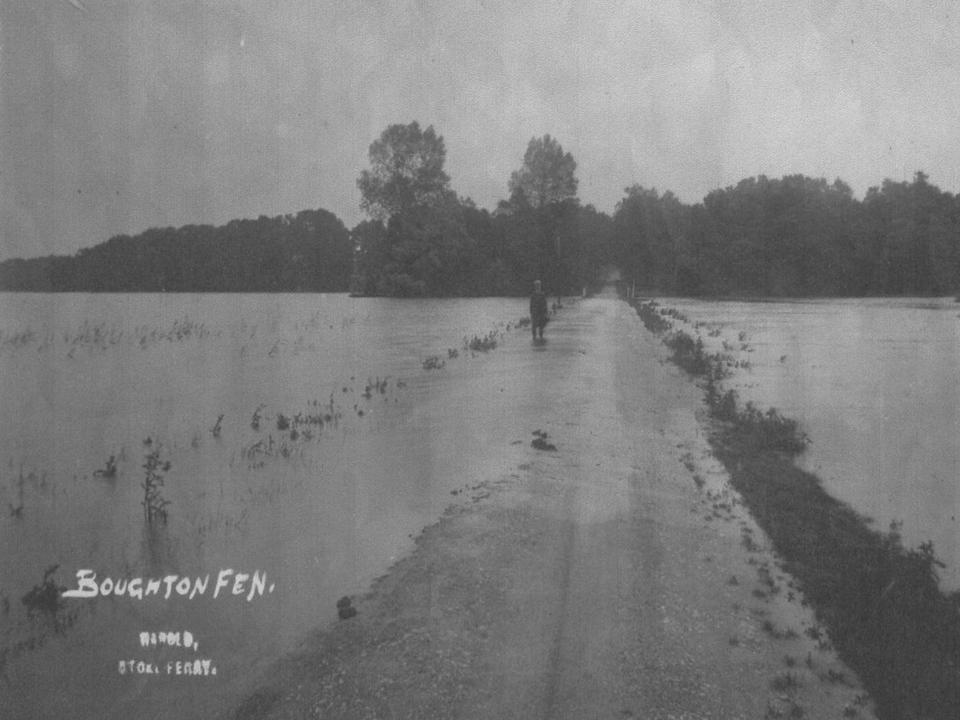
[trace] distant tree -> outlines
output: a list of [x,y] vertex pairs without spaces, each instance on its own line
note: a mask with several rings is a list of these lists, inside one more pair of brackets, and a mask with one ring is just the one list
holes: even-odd
[[389,259],[389,249],[386,238],[386,228],[380,220],[364,220],[352,229],[351,235],[355,241],[354,268],[355,273],[351,279],[351,292],[360,295],[376,295],[376,285],[381,270]]
[[420,206],[433,206],[450,195],[449,178],[444,171],[445,149],[443,138],[436,134],[432,126],[423,131],[415,120],[408,125],[397,124],[389,126],[369,148],[370,170],[363,170],[357,184],[362,194],[361,208],[373,218],[384,221],[395,215]]
[[261,215],[257,220],[234,220],[223,226],[189,225],[179,228],[152,228],[132,237],[119,235],[92,247],[82,249],[73,257],[63,256],[0,263],[0,289],[17,290],[105,292],[301,292],[337,292],[347,290],[351,269],[353,248],[349,233],[337,217],[322,209],[269,218]]
[[626,196],[617,204],[614,217],[616,231],[615,236],[621,258],[620,267],[630,281],[636,281],[640,287],[658,289],[675,288],[681,269],[689,275],[692,251],[688,246],[685,229],[687,212],[677,197],[668,191],[661,196],[655,188],[647,189],[637,184],[625,189]]
[[570,245],[573,249],[569,258],[570,280],[574,290],[597,287],[601,279],[601,268],[607,268],[618,265],[615,261],[611,262],[611,251],[613,244],[615,227],[611,217],[588,204],[577,208],[577,214],[568,231],[571,236],[570,241],[562,243],[562,246]]
[[957,212],[957,198],[929,183],[926,173],[917,171],[912,183],[885,180],[880,188],[873,187],[868,190],[864,202],[872,243],[871,254],[879,259],[880,291],[891,294],[942,294],[956,291],[960,274],[960,232],[960,217]]
[[512,197],[521,191],[531,206],[538,209],[553,203],[559,203],[576,197],[578,181],[575,175],[576,163],[570,153],[564,153],[562,146],[548,134],[540,138],[531,138],[525,153],[522,167],[510,175],[509,188]]

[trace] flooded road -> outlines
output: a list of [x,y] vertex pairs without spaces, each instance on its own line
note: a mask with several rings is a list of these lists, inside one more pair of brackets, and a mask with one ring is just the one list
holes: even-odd
[[[234,720],[292,719],[305,717],[434,719],[636,717],[839,717],[847,705],[860,717],[872,717],[867,704],[852,705],[861,689],[852,673],[805,632],[815,625],[811,609],[803,607],[743,507],[738,504],[711,455],[697,416],[702,406],[701,391],[668,361],[659,339],[646,332],[632,308],[610,296],[581,301],[561,311],[547,327],[545,345],[511,342],[493,354],[460,396],[472,411],[496,421],[503,428],[477,438],[493,457],[509,458],[511,462],[484,468],[485,480],[471,495],[477,500],[453,509],[419,535],[415,549],[355,600],[356,618],[316,629],[298,650],[265,673],[237,705],[225,708],[222,717]],[[792,686],[782,689],[786,656],[792,659]],[[764,581],[783,588],[775,594],[762,591]],[[747,548],[741,535],[748,532],[759,541]],[[822,679],[830,676],[846,678],[842,686]]]

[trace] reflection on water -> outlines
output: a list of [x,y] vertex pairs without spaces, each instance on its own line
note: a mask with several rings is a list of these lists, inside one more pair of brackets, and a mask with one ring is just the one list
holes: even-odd
[[[880,530],[902,520],[904,541],[913,547],[929,539],[948,567],[942,574],[943,585],[960,589],[960,307],[953,300],[873,299],[750,303],[740,302],[663,301],[681,309],[691,321],[707,323],[702,334],[712,349],[730,348],[737,359],[749,364],[730,381],[744,399],[775,408],[800,420],[813,443],[800,462],[821,478],[829,491],[875,521]],[[720,329],[720,336],[710,337],[710,329]]]
[[[467,376],[471,358],[461,341],[526,315],[523,299],[401,301],[306,295],[4,295],[0,317],[0,406],[5,410],[0,445],[0,545],[11,550],[0,555],[0,685],[0,715],[15,717],[171,717],[207,717],[252,674],[297,642],[309,629],[335,619],[337,597],[363,590],[409,542],[409,536],[443,512],[461,467],[490,465],[469,444],[475,417],[435,406],[434,396],[448,397]],[[140,646],[140,632],[191,632],[197,647]],[[62,598],[62,589],[80,589],[77,571],[93,570],[100,598]],[[461,348],[444,370],[423,370],[425,357]],[[200,677],[182,676],[185,660],[210,660]]]

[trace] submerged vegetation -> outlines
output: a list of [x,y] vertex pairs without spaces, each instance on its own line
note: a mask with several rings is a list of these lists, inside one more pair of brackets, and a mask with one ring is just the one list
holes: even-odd
[[60,614],[65,604],[61,597],[61,592],[67,588],[57,585],[53,577],[59,565],[51,565],[45,571],[42,581],[23,596],[21,601],[31,618],[42,617],[49,618],[55,628],[61,631],[66,628],[63,619]]
[[[294,324],[260,319],[259,324],[239,319],[219,326],[192,307],[189,315],[147,312],[148,325],[96,320],[90,311],[51,330],[39,321],[0,336],[0,351],[11,366],[32,368],[35,358],[76,380],[69,395],[57,396],[89,432],[68,451],[43,459],[54,478],[48,482],[46,472],[28,472],[14,454],[3,467],[2,497],[4,530],[20,541],[21,569],[6,575],[0,595],[0,686],[5,668],[12,677],[37,659],[24,657],[44,646],[46,637],[65,630],[79,604],[61,603],[63,568],[94,567],[104,562],[131,575],[145,567],[156,574],[203,560],[204,553],[226,547],[245,556],[265,540],[246,529],[260,529],[305,498],[315,504],[350,502],[341,488],[353,475],[337,466],[351,459],[352,436],[363,428],[379,428],[378,412],[395,421],[410,411],[403,397],[430,392],[440,378],[423,373],[416,357],[356,353],[365,365],[322,354],[331,342],[341,342],[340,327],[325,312],[307,313]],[[520,321],[488,324],[481,315],[452,330],[447,324],[439,362],[451,364],[455,381],[468,377],[471,358],[500,349]],[[244,358],[243,369],[256,365],[241,393],[233,383],[225,392],[197,393],[193,384],[177,387],[185,364],[192,369],[225,352]],[[51,656],[69,658],[100,652],[93,636],[103,625],[82,615],[75,643]],[[52,545],[64,549],[59,573],[50,570],[37,582],[48,559],[41,552]],[[117,608],[117,626],[140,628],[142,617]],[[364,322],[363,316],[344,319],[342,330]],[[130,362],[130,377],[115,373]],[[107,416],[118,422],[94,424]]]
[[496,328],[482,337],[474,336],[468,340],[464,339],[464,348],[474,352],[488,352],[496,348],[498,343],[498,339],[501,334]]
[[557,446],[548,441],[548,433],[542,430],[538,429],[531,434],[535,437],[531,442],[531,445],[534,449],[551,452],[557,450]]
[[107,460],[104,468],[94,471],[94,476],[109,479],[115,478],[117,474],[117,459],[115,455],[110,455]]
[[31,348],[39,352],[63,353],[69,359],[81,358],[81,353],[88,355],[99,354],[112,349],[132,346],[145,351],[162,344],[186,343],[200,340],[220,333],[208,329],[204,324],[184,315],[168,325],[158,326],[140,325],[126,329],[116,324],[83,320],[78,326],[55,333],[51,330],[41,333],[29,326],[10,331],[0,330],[0,353],[13,353]]
[[[960,717],[960,593],[945,594],[938,585],[938,561],[930,542],[912,550],[903,546],[895,525],[886,534],[871,527],[869,521],[829,495],[815,476],[797,467],[792,459],[806,448],[808,440],[797,424],[774,409],[762,411],[749,403],[742,407],[735,391],[721,388],[722,357],[708,358],[706,371],[700,362],[684,366],[691,374],[705,378],[705,399],[716,424],[709,440],[716,455],[728,471],[732,483],[784,562],[783,568],[795,578],[841,658],[856,671],[876,702],[880,718],[936,718],[945,720]],[[671,327],[653,319],[656,306],[649,303],[634,303],[645,323],[668,342]],[[685,343],[680,358],[697,357],[697,343]]]
[[166,525],[168,519],[167,506],[171,503],[163,497],[164,473],[168,471],[170,467],[169,461],[161,461],[160,456],[161,447],[155,446],[146,454],[143,466],[145,477],[141,486],[144,492],[142,503],[145,521],[148,526],[161,525]]
[[446,363],[438,354],[429,356],[423,361],[422,366],[424,370],[429,370],[442,369]]
[[64,635],[76,622],[78,617],[77,609],[70,610],[62,597],[62,592],[67,589],[57,583],[54,576],[59,568],[59,564],[52,564],[44,570],[42,579],[20,598],[20,607],[26,616],[27,626],[21,629],[20,637],[16,637],[13,625],[7,622],[14,611],[14,607],[9,598],[0,591],[0,607],[2,611],[4,632],[0,649],[0,678],[9,685],[10,680],[7,674],[7,667],[24,653],[37,650],[53,637]]

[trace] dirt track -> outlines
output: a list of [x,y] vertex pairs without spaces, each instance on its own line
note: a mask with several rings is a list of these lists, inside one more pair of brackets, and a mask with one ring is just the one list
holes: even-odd
[[[807,636],[814,620],[766,547],[765,540],[726,485],[722,471],[709,454],[699,419],[701,392],[664,360],[664,349],[644,329],[630,307],[611,297],[600,297],[565,308],[547,328],[548,344],[535,348],[519,334],[485,360],[468,389],[477,408],[497,403],[496,422],[508,423],[526,450],[526,460],[505,474],[498,471],[469,490],[471,502],[453,507],[417,539],[415,549],[354,602],[358,616],[317,631],[298,653],[280,662],[227,718],[728,718],[801,717],[840,718],[846,712],[869,718],[854,676],[836,659],[827,642]],[[557,451],[533,450],[531,431],[545,430]],[[508,448],[489,447],[494,457]]]

